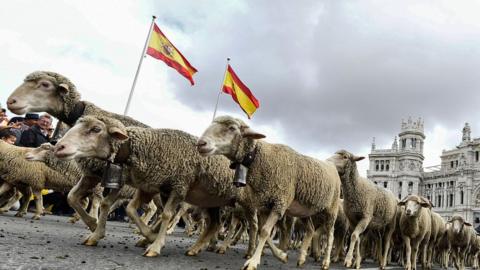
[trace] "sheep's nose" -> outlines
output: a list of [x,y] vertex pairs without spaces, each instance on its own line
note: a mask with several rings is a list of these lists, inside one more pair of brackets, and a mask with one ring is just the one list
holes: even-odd
[[411,212],[413,212],[409,209],[407,209],[406,212],[407,215],[411,215]]
[[55,153],[56,153],[65,149],[66,148],[65,145],[61,144],[60,145],[56,145],[55,148]]
[[207,142],[204,140],[201,139],[197,141],[196,146],[198,147],[202,147],[207,145]]
[[7,105],[12,105],[16,103],[18,101],[14,98],[9,98],[7,101]]

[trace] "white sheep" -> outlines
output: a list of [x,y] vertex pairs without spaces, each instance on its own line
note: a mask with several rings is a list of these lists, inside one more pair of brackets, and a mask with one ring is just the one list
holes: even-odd
[[360,235],[367,229],[375,230],[384,234],[382,238],[382,244],[383,250],[381,250],[380,268],[383,269],[387,266],[387,257],[392,236],[395,229],[395,220],[397,209],[397,200],[392,193],[375,185],[370,181],[360,176],[357,169],[356,162],[365,158],[363,157],[358,157],[344,150],[340,150],[327,160],[335,164],[341,179],[344,203],[343,204],[344,210],[352,230],[349,248],[343,264],[347,267],[352,267],[353,253],[356,248],[355,266],[358,270],[361,264]]

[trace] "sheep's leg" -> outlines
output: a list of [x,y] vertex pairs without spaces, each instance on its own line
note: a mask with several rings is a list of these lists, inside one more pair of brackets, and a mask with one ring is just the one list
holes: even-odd
[[346,234],[342,233],[338,235],[335,235],[336,232],[334,230],[334,243],[336,250],[335,248],[335,253],[331,261],[335,263],[339,261],[340,257],[344,255],[344,247],[345,235]]
[[[14,187],[7,192],[0,196],[0,206],[2,206],[2,208],[0,208],[0,211],[4,208],[6,204],[10,202],[16,195],[17,191],[18,190]],[[1,211],[4,212],[8,211],[8,208],[7,207],[6,211]]]
[[151,200],[148,204],[148,208],[147,210],[141,218],[144,223],[148,225],[150,222],[152,218],[156,212],[157,211],[157,207],[153,200]]
[[139,189],[137,189],[133,197],[127,206],[126,211],[128,216],[136,225],[142,235],[145,236],[150,243],[155,241],[155,235],[148,226],[148,225],[143,222],[138,215],[137,210],[144,202],[150,201],[153,196],[153,194],[146,193]]
[[381,269],[385,269],[387,265],[389,250],[390,252],[390,247],[392,236],[394,232],[395,228],[395,222],[392,223],[394,224],[387,225],[386,229],[382,239],[380,234],[380,241],[381,243],[383,239],[383,245],[382,244],[383,252],[382,254],[382,249],[377,250],[381,255],[380,263],[380,267]]
[[263,249],[268,239],[274,226],[280,217],[281,215],[275,211],[271,211],[266,221],[263,225],[260,231],[259,236],[259,242],[252,257],[246,261],[244,265],[243,270],[255,270],[260,262]]
[[429,236],[426,236],[424,239],[424,243],[421,244],[422,256],[422,269],[425,270],[429,269],[428,266],[428,252],[427,247],[428,249],[428,243],[429,241],[425,239],[429,239]]
[[417,263],[418,251],[420,243],[420,241],[411,241],[415,243],[412,244],[411,263],[412,270],[416,270]]
[[99,240],[105,237],[106,224],[108,215],[112,204],[117,200],[120,189],[111,189],[108,195],[101,201],[99,216],[97,226],[94,232],[89,235],[86,239],[83,244],[89,246],[96,246]]
[[180,220],[181,216],[187,211],[187,207],[185,203],[183,203],[180,208],[175,215],[172,221],[169,225],[167,232],[167,235],[169,235],[173,233],[177,225]]
[[185,226],[185,232],[189,238],[190,237],[193,235],[194,231],[194,223],[189,213],[185,213],[182,217],[183,222],[184,220]]
[[314,232],[312,239],[311,247],[312,249],[312,257],[313,257],[315,261],[319,261],[319,260],[321,256],[320,251],[320,228]]
[[166,233],[169,224],[178,205],[181,200],[181,198],[172,191],[164,207],[163,213],[157,222],[161,222],[160,228],[158,233],[152,244],[145,250],[144,256],[149,257],[155,257],[159,255],[165,243]]
[[92,190],[99,181],[99,179],[93,176],[84,176],[70,191],[67,196],[67,200],[69,204],[79,215],[82,220],[88,227],[92,232],[96,230],[97,224],[97,219],[89,215],[86,210],[82,208],[81,200],[87,195],[90,190]]
[[313,233],[314,235],[315,229],[313,223],[310,217],[305,219],[304,218],[305,231],[306,229],[305,235],[302,242],[299,254],[299,258],[297,262],[297,266],[302,267],[304,264],[306,260],[308,248],[309,248],[312,241]]
[[293,224],[294,218],[290,216],[286,215],[284,215],[284,216],[280,222],[279,221],[281,235],[280,236],[279,244],[279,248],[286,252],[288,251],[289,244],[291,237],[292,226]]
[[[350,239],[350,243],[348,251],[344,261],[344,265],[347,267],[351,267],[352,265],[353,255],[356,245],[357,242],[360,242],[360,236],[365,230],[370,222],[370,219],[366,218],[364,218],[357,224],[354,230],[351,235]],[[359,244],[358,247],[360,247]],[[358,254],[360,253],[359,251]]]
[[89,215],[94,218],[98,220],[99,213],[99,209],[101,204],[102,199],[103,201],[103,196],[100,196],[94,193],[92,196],[90,208]]
[[[334,238],[334,230],[336,218],[336,210],[335,212],[328,215],[327,215],[325,223],[325,227],[327,234],[327,244],[322,264],[322,269],[329,269],[330,265],[330,260],[331,254]],[[356,266],[359,267],[359,265]]]
[[43,214],[43,197],[41,193],[41,190],[35,190],[37,191],[33,191],[33,193],[35,197],[36,207],[36,211],[32,219],[37,220],[39,220],[41,215]]
[[232,214],[232,218],[228,228],[228,231],[224,241],[222,243],[216,251],[216,252],[223,255],[230,246],[234,239],[235,233],[236,233],[236,229],[240,221],[235,215],[236,214]]
[[253,209],[247,208],[249,207],[244,207],[245,213],[246,218],[247,218],[249,229],[248,233],[249,235],[249,242],[247,251],[244,257],[244,258],[248,259],[251,258],[255,250],[256,245],[257,241],[258,229],[258,218],[257,211]]
[[220,217],[219,208],[211,208],[207,209],[208,215],[207,222],[207,226],[202,233],[194,245],[189,248],[186,253],[187,256],[194,256],[198,254],[209,242],[215,235],[218,232],[220,224]]
[[[80,218],[79,214],[76,212],[74,212],[72,216],[69,218],[68,222],[73,224],[77,222]],[[88,197],[84,197],[81,202],[82,204],[82,208],[85,209],[88,207],[89,201]]]
[[244,220],[240,222],[239,227],[236,231],[233,242],[232,242],[231,246],[235,246],[241,238],[246,229],[246,227],[245,220]]
[[408,237],[403,237],[403,239],[405,247],[405,257],[404,257],[406,262],[405,265],[405,269],[407,270],[411,270],[412,268],[412,260],[413,254],[412,256],[412,251],[411,247],[412,247],[410,238]]
[[18,217],[22,217],[25,215],[26,215],[29,205],[31,196],[32,196],[32,191],[30,187],[28,186],[24,186],[22,187],[18,187],[19,189],[23,195],[23,199],[21,200],[21,204],[20,208],[17,212],[15,216]]
[[0,213],[2,213],[6,212],[18,201],[19,201],[22,196],[22,195],[19,191],[15,191],[15,194],[11,197],[10,198],[5,204],[1,209],[0,207]]

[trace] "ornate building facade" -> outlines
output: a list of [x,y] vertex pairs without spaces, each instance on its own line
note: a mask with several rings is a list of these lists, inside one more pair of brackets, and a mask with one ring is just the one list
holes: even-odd
[[375,139],[372,144],[372,149],[369,155],[370,164],[366,177],[376,184],[390,190],[399,200],[410,194],[419,194],[431,200],[434,205],[434,210],[447,219],[456,214],[461,215],[477,227],[480,223],[480,138],[472,139],[470,126],[466,123],[463,129],[460,143],[453,149],[442,152],[440,165],[423,168],[423,147],[425,138],[423,121],[419,119],[414,122],[410,117],[406,122],[402,121],[400,133],[395,139],[390,149],[376,149]]

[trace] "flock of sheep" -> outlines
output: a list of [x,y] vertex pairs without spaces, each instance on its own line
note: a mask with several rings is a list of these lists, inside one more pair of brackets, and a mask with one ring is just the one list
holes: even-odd
[[[480,250],[480,240],[472,226],[458,215],[446,222],[433,210],[430,202],[421,196],[411,195],[400,201],[390,192],[359,176],[356,162],[363,159],[343,150],[324,161],[305,156],[284,145],[268,143],[259,139],[266,137],[251,128],[242,121],[228,116],[217,117],[200,138],[178,130],[152,128],[131,118],[108,112],[89,102],[81,100],[75,85],[64,76],[51,72],[34,72],[12,93],[7,102],[8,108],[14,113],[47,112],[70,127],[55,145],[46,144],[34,149],[13,146],[0,141],[0,212],[7,211],[20,195],[27,196],[35,195],[36,211],[34,218],[38,220],[43,211],[41,190],[45,188],[68,192],[68,203],[76,212],[71,222],[81,219],[91,231],[83,244],[94,247],[106,234],[106,223],[109,212],[128,200],[127,214],[143,238],[136,245],[146,247],[144,256],[150,257],[159,256],[168,235],[182,217],[191,226],[193,215],[201,226],[199,238],[185,253],[190,257],[209,247],[222,254],[247,231],[249,242],[243,269],[257,269],[266,243],[278,260],[286,262],[288,248],[299,247],[298,267],[304,265],[307,256],[312,256],[316,261],[322,259],[322,269],[328,269],[331,263],[343,257],[345,267],[361,268],[362,259],[370,258],[377,262],[382,270],[390,263],[402,264],[406,269],[416,269],[418,256],[423,269],[431,269],[435,262],[446,268],[452,263],[457,269],[464,269],[467,263],[478,269],[478,254]],[[105,167],[111,163],[121,164],[125,185],[119,189],[102,190],[101,182]],[[245,187],[235,187],[232,183],[235,172],[232,168],[239,163],[248,168]],[[29,200],[18,211],[17,216],[25,215]],[[138,208],[144,209],[144,216],[138,216]],[[224,238],[222,243],[216,244],[221,234]],[[277,235],[279,239],[278,245],[272,241]]]

